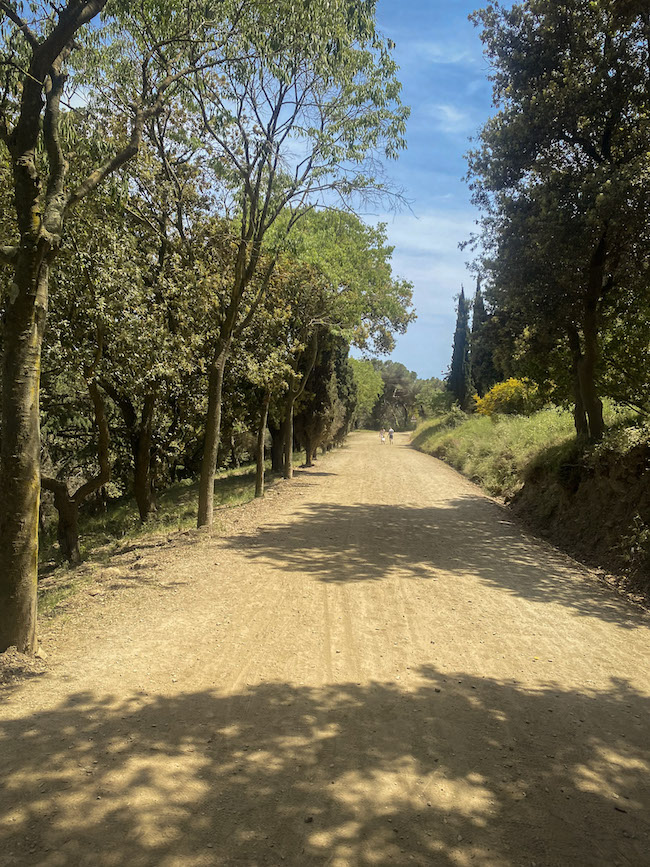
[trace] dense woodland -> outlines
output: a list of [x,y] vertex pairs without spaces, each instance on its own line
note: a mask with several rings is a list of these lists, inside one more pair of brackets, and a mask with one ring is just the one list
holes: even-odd
[[650,375],[650,295],[648,288],[650,105],[650,10],[642,0],[599,0],[595,2],[532,0],[509,8],[494,3],[474,15],[492,71],[495,114],[484,126],[468,158],[468,180],[483,217],[472,243],[481,280],[473,300],[460,293],[449,387],[463,409],[473,410],[473,394],[483,398],[491,386],[515,376],[530,382],[539,399],[572,408],[577,436],[584,442],[598,442],[604,435],[603,399],[607,398],[648,418]]
[[[157,495],[181,479],[198,481],[197,526],[212,525],[215,471],[247,460],[256,464],[256,494],[263,495],[266,456],[274,471],[291,479],[295,448],[310,466],[317,450],[339,443],[354,425],[410,427],[446,400],[439,379],[421,381],[401,364],[369,357],[388,353],[414,316],[411,284],[394,276],[384,227],[366,224],[360,216],[371,205],[401,205],[401,193],[390,185],[384,165],[405,146],[406,119],[390,40],[376,30],[374,0],[208,0],[196,4],[173,0],[70,0],[62,4],[0,0],[1,349],[0,476],[0,652],[12,645],[30,653],[35,648],[38,541],[45,506],[56,510],[60,551],[72,563],[79,559],[79,514],[133,496],[142,523],[155,512]],[[479,281],[472,300],[461,293],[447,390],[464,410],[474,409],[500,383],[519,377],[510,411],[528,411],[549,402],[572,408],[578,440],[597,443],[604,435],[603,398],[628,406],[647,419],[650,378],[650,296],[647,290],[650,14],[643,0],[527,0],[508,9],[493,3],[474,15],[492,72],[495,111],[468,155],[468,181],[482,217],[470,245]]]
[[375,30],[374,2],[232,0],[198,3],[71,0],[65,4],[0,2],[0,79],[3,269],[0,555],[0,648],[34,649],[40,489],[58,509],[60,548],[71,561],[78,559],[78,512],[99,498],[133,494],[142,522],[156,509],[156,494],[178,478],[199,479],[198,527],[212,524],[215,468],[244,458],[257,459],[257,494],[264,494],[264,445],[270,434],[273,467],[291,479],[294,444],[305,449],[308,464],[317,448],[339,442],[353,422],[358,395],[348,349],[385,353],[412,318],[411,285],[392,276],[384,229],[365,224],[356,214],[370,202],[400,198],[385,179],[383,164],[403,148],[406,116],[389,42]]

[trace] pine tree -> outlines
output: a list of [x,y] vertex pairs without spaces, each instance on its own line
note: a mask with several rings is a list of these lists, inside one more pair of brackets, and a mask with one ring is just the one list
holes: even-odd
[[470,349],[470,339],[469,318],[470,302],[465,298],[464,289],[462,288],[458,299],[456,328],[454,336],[452,359],[447,381],[447,387],[463,410],[468,410],[472,392]]

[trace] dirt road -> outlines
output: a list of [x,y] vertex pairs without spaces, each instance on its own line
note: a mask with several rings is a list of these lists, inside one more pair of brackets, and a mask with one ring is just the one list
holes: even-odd
[[567,559],[521,533],[498,506],[446,466],[408,448],[406,435],[398,434],[393,447],[368,434],[355,434],[345,447],[256,503],[229,513],[225,536],[191,534],[115,557],[79,608],[45,635],[49,671],[4,692],[0,714],[0,865],[191,867],[207,865],[538,865],[650,865],[650,632],[648,619]]

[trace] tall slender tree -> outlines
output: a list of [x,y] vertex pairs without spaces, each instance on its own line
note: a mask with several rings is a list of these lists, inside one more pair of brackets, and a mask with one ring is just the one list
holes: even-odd
[[[279,0],[272,4],[257,4],[242,18],[241,37],[231,44],[231,60],[219,74],[196,75],[193,93],[203,119],[203,135],[216,150],[215,179],[221,183],[239,230],[235,246],[235,267],[214,345],[208,376],[208,403],[199,493],[198,527],[211,525],[213,518],[214,477],[220,437],[223,378],[234,341],[242,336],[269,285],[282,244],[299,219],[317,205],[339,199],[351,207],[356,195],[376,194],[386,187],[376,173],[379,158],[394,157],[403,145],[407,111],[399,101],[400,86],[388,42],[375,30],[374,3],[363,0],[317,0],[304,4]],[[264,245],[273,254],[262,263]]]
[[451,363],[447,380],[447,387],[462,409],[468,410],[472,392],[470,347],[471,343],[469,320],[470,310],[470,302],[465,296],[463,287],[458,297],[456,326],[454,337]]
[[[172,1],[152,7],[141,3],[139,25],[131,38],[119,38],[120,48],[114,51],[116,75],[131,71],[121,92],[121,111],[113,103],[112,123],[122,128],[114,150],[105,154],[85,175],[66,134],[66,90],[71,74],[111,50],[111,42],[121,28],[91,27],[108,4],[105,0],[68,0],[62,4],[3,0],[0,4],[0,57],[2,73],[0,84],[0,138],[12,168],[14,223],[10,238],[0,246],[0,260],[10,268],[11,277],[3,301],[2,384],[0,470],[0,652],[13,644],[23,651],[33,652],[36,641],[36,597],[40,474],[39,390],[41,352],[49,299],[50,271],[63,243],[67,217],[74,206],[88,197],[137,153],[147,120],[159,113],[169,89],[200,64],[207,45],[197,33],[196,13]],[[99,80],[112,77],[114,68],[97,62],[94,74],[87,81],[86,93],[91,101]],[[79,51],[85,41],[87,49],[93,41],[97,51]],[[118,14],[127,4],[115,4]]]
[[490,328],[489,317],[485,306],[479,278],[477,284],[472,306],[471,347],[471,374],[473,387],[481,398],[498,380],[498,375],[493,356],[494,349],[491,338],[493,329]]

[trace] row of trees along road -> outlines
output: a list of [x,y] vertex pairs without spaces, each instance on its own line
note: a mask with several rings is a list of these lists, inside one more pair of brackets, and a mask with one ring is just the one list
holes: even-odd
[[370,360],[351,359],[351,363],[358,394],[355,422],[359,427],[370,427],[376,429],[393,427],[397,429],[406,430],[414,428],[418,419],[432,416],[438,408],[443,394],[444,384],[439,378],[419,379],[414,371],[409,371],[402,363],[374,358]]
[[494,354],[500,357],[506,375],[528,375],[559,403],[572,402],[578,437],[594,441],[603,434],[602,396],[607,396],[648,413],[650,376],[650,302],[647,254],[650,230],[649,159],[650,10],[642,0],[528,0],[508,8],[495,2],[474,15],[491,65],[496,113],[483,127],[478,145],[469,155],[469,174],[475,201],[483,210],[481,234],[474,240],[483,247],[479,265],[485,275]]
[[[290,478],[294,417],[310,457],[319,441],[339,435],[349,420],[354,394],[346,359],[349,344],[385,352],[411,319],[411,286],[392,277],[383,229],[366,227],[354,214],[355,203],[390,194],[380,164],[403,148],[406,116],[389,42],[376,31],[373,0],[210,0],[206,2],[73,0],[61,4],[0,0],[0,155],[3,282],[2,301],[2,407],[0,419],[0,651],[13,645],[29,653],[35,648],[40,485],[53,492],[59,513],[61,545],[73,560],[78,550],[76,523],[79,506],[112,475],[118,482],[130,474],[142,521],[155,509],[155,489],[184,473],[199,475],[198,526],[211,525],[215,470],[226,431],[231,441],[241,429],[257,431],[258,458],[267,419],[274,438],[276,460]],[[43,446],[41,450],[39,399],[42,370]],[[263,462],[258,469],[258,493],[263,492]]]

